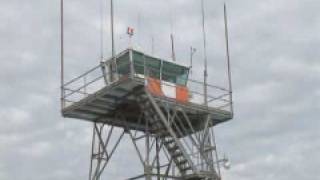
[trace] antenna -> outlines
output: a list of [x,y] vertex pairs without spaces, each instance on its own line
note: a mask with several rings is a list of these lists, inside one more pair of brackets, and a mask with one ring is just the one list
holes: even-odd
[[64,95],[65,97],[64,90],[64,7],[64,1],[62,0],[60,2],[60,29],[61,33],[60,42],[61,54],[60,58],[61,62],[61,109],[64,108]]
[[174,30],[174,23],[175,13],[173,7],[174,7],[172,4],[171,8],[172,6],[171,11],[171,17],[170,19],[171,23],[170,21],[171,31],[170,37],[171,41],[171,45],[172,59],[174,61],[176,61],[175,46],[174,39],[174,35],[173,30],[174,32],[173,28]]
[[154,38],[155,37],[151,36],[151,54],[154,55]]
[[104,62],[104,40],[103,42],[104,38],[104,31],[103,24],[104,26],[103,19],[104,21],[103,14],[104,16],[103,5],[103,0],[100,0],[100,64],[103,75],[104,80],[105,84],[108,84],[107,76],[106,71],[106,64]]
[[172,60],[175,61],[176,61],[175,48],[174,41],[174,37],[172,33],[171,32],[170,38],[171,36],[171,46],[172,50],[171,48],[172,52]]
[[[111,15],[110,16],[111,20],[110,18],[111,24],[111,36],[112,52],[112,57],[114,65],[114,67],[111,67],[111,72],[115,72],[117,78],[118,76],[118,69],[116,61],[115,43],[114,32],[114,7],[113,0],[110,0],[110,11]],[[111,74],[111,79],[115,78],[113,77],[113,73],[111,73],[112,75]]]
[[190,74],[192,74],[193,62],[193,56],[196,52],[196,48],[195,48],[191,46],[190,49]]
[[104,51],[103,53],[104,48],[103,45],[104,47],[103,38],[104,40],[103,27],[103,0],[100,0],[100,59],[101,57],[100,61],[102,62],[104,57]]
[[230,100],[229,98],[231,104],[230,105],[232,115],[232,117],[234,113],[233,104],[233,94],[231,74],[231,67],[230,58],[229,41],[228,24],[227,11],[227,7],[225,2],[224,7],[224,16],[225,32],[226,48],[227,63],[228,69],[228,74],[229,90],[230,95],[229,96]]
[[205,105],[208,106],[208,102],[207,87],[207,79],[208,75],[207,70],[207,44],[206,39],[205,22],[205,15],[204,0],[201,0],[202,19],[202,25],[203,39],[204,55],[204,97]]
[[141,33],[139,32],[142,32],[141,25],[141,19],[142,21],[141,16],[140,10],[138,13],[137,22],[137,32],[138,30],[137,35],[137,42],[138,46],[142,46],[141,37]]
[[112,43],[111,41],[112,45],[112,56],[114,59],[115,55],[115,47],[114,32],[114,7],[113,0],[110,0],[111,16],[110,15],[111,19],[111,35]]

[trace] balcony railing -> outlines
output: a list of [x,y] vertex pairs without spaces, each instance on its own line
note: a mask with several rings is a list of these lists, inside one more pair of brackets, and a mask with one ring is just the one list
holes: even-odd
[[[67,107],[82,100],[83,99],[95,93],[103,88],[107,86],[111,86],[115,83],[120,83],[124,79],[128,79],[137,80],[137,82],[144,83],[144,79],[154,75],[152,72],[158,70],[151,67],[147,67],[145,62],[143,66],[144,72],[137,74],[135,70],[138,66],[133,64],[131,60],[127,67],[128,69],[119,73],[117,68],[119,64],[117,64],[117,58],[121,56],[121,53],[120,55],[96,66],[86,72],[71,80],[63,85],[63,108]],[[206,100],[204,93],[204,88],[207,87],[207,101],[208,107],[213,108],[229,111],[231,111],[232,102],[230,102],[230,98],[231,94],[227,89],[217,86],[208,84],[205,86],[204,82],[198,80],[188,79],[186,76],[186,84],[184,84],[188,89],[190,97],[189,102],[194,104],[201,105],[205,106]],[[173,75],[168,72],[162,72],[160,68],[160,80],[161,84],[165,83],[166,86],[176,86],[176,84],[161,80],[161,77]],[[125,76],[127,78],[122,78]]]

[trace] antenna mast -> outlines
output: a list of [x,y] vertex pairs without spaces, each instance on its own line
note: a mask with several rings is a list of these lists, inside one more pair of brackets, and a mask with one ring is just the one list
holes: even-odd
[[175,48],[174,41],[174,37],[172,33],[171,32],[171,36],[169,37],[171,37],[171,41],[172,53],[172,60],[175,61],[176,61]]
[[207,79],[208,75],[207,68],[207,44],[206,39],[205,22],[205,15],[204,0],[201,0],[202,17],[202,26],[203,38],[204,54],[204,97],[205,105],[208,106],[208,102],[207,89]]
[[155,37],[151,36],[151,54],[154,55],[154,38]]
[[226,2],[224,5],[224,15],[225,31],[226,48],[227,61],[228,71],[229,93],[230,93],[229,97],[231,99],[229,99],[231,104],[230,105],[232,115],[232,117],[234,113],[233,104],[233,91],[232,87],[231,72],[230,54],[229,45],[229,39],[228,26],[227,9]]
[[171,12],[171,35],[170,33],[171,44],[172,60],[175,61],[176,61],[175,47],[174,40],[174,24],[175,12],[173,8],[173,7],[172,5]]
[[111,16],[110,15],[111,19],[111,31],[112,47],[112,57],[115,58],[115,49],[114,34],[114,7],[113,0],[110,0]]
[[104,57],[104,46],[103,48],[104,44],[103,41],[104,37],[103,30],[103,0],[100,0],[100,59],[101,57],[100,61],[102,62]]
[[190,74],[192,75],[193,61],[193,57],[196,52],[196,48],[195,48],[191,46],[190,49]]
[[61,45],[60,43],[61,53],[60,51],[61,58],[60,56],[61,64],[61,109],[64,108],[64,11],[63,7],[64,5],[64,1],[62,0],[60,2],[60,24],[61,22],[60,28],[61,34],[60,41]]

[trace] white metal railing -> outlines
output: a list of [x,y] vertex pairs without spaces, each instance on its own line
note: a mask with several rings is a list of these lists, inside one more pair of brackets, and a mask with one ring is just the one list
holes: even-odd
[[[77,102],[90,95],[95,93],[105,87],[113,84],[113,83],[121,81],[123,76],[130,78],[138,79],[142,80],[145,78],[149,77],[147,72],[152,71],[152,68],[148,67],[148,70],[145,70],[145,74],[135,74],[135,72],[133,76],[130,76],[131,73],[127,74],[120,74],[115,71],[117,70],[110,71],[106,65],[106,63],[101,63],[101,64],[93,68],[71,80],[63,85],[63,107],[69,106]],[[224,110],[231,111],[232,102],[230,100],[231,93],[226,89],[221,87],[208,84],[207,87],[207,98],[208,106],[214,108]],[[188,79],[187,83],[187,87],[189,91],[190,97],[189,102],[196,104],[205,105],[204,83],[198,80]],[[165,83],[166,86],[177,86],[174,84],[165,82],[160,80],[161,84]],[[163,76],[164,72],[161,72]]]

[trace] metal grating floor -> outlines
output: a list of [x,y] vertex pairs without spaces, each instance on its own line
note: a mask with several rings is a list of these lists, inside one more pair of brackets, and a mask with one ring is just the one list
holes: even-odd
[[[135,89],[140,89],[144,88],[144,83],[140,80],[125,79],[125,80],[117,82],[109,86],[106,86],[95,93],[87,96],[80,100],[62,109],[62,113],[64,117],[84,120],[92,122],[101,122],[120,127],[130,127],[130,128],[143,131],[145,127],[145,120],[138,121],[141,112],[135,100]],[[199,119],[203,119],[204,115],[211,114],[212,126],[232,119],[232,114],[228,111],[218,109],[209,107],[209,109],[205,106],[200,104],[190,103],[184,104],[178,103],[172,99],[160,97],[155,97],[156,100],[161,108],[166,108],[170,106],[177,108],[182,108],[188,115],[192,123],[197,127],[197,123]],[[125,122],[116,117],[119,112],[125,114],[128,118]],[[199,129],[201,128],[199,124]]]

